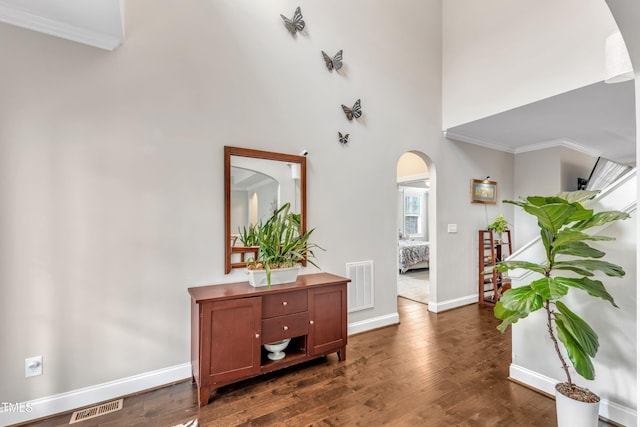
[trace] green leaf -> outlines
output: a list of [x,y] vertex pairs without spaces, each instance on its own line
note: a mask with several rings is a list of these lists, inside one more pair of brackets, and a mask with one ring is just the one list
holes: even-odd
[[586,379],[591,380],[595,379],[595,370],[593,365],[589,356],[571,334],[568,330],[562,317],[561,319],[556,318],[556,328],[559,339],[563,344],[571,361],[573,366],[577,373]]
[[587,234],[572,228],[565,228],[558,232],[552,245],[556,248],[568,243],[580,241],[609,241],[616,240],[612,237],[592,235]]
[[558,283],[554,278],[546,277],[534,281],[530,283],[531,288],[539,295],[546,300],[555,300],[560,298],[564,296],[568,293],[568,287],[562,283]]
[[503,334],[511,324],[516,323],[520,319],[528,317],[528,313],[520,313],[506,309],[500,299],[496,304],[494,308],[494,316],[499,319],[503,320],[497,328]]
[[556,282],[586,291],[590,296],[598,297],[610,302],[614,307],[618,307],[613,298],[608,292],[602,282],[598,280],[592,280],[586,277],[580,278],[575,278],[555,277]]
[[536,311],[543,307],[543,299],[533,290],[531,286],[523,286],[523,287],[508,289],[502,296],[499,301],[504,309],[512,313],[522,314],[527,315],[532,312]]
[[595,378],[595,370],[592,363],[591,358],[595,356],[599,347],[598,337],[591,327],[582,319],[560,302],[556,302],[556,306],[560,312],[554,312],[554,316],[559,339],[564,345],[575,370],[582,376],[587,379],[592,380]]
[[555,196],[546,197],[542,196],[532,196],[525,199],[533,205],[537,206],[541,206],[551,204],[569,204],[565,199]]
[[595,258],[600,258],[604,256],[605,252],[596,249],[591,247],[585,243],[580,241],[574,242],[568,242],[562,245],[555,247],[554,252],[557,254],[563,254],[582,257]]
[[554,233],[550,231],[543,228],[540,228],[540,230],[541,240],[545,249],[547,260],[551,260],[552,258],[551,244],[552,244],[554,237]]
[[522,207],[523,207],[528,204],[526,201],[521,201],[507,200],[503,200],[503,203],[506,203],[516,205]]
[[571,270],[585,276],[592,276],[592,271],[600,271],[611,277],[621,277],[625,275],[624,270],[619,266],[602,260],[580,259],[575,260],[565,261],[555,263],[553,267],[559,270]]
[[578,190],[580,191],[562,192],[558,193],[556,196],[565,200],[569,203],[577,203],[575,202],[581,203],[593,199],[601,190],[590,191],[582,190]]
[[567,221],[567,224],[577,221],[581,221],[586,220],[592,217],[593,213],[593,210],[589,210],[585,209],[578,203],[574,203],[573,205],[577,208],[575,212],[571,215]]
[[572,261],[568,262],[563,262],[565,263],[559,262],[555,263],[553,267],[555,270],[559,270],[572,271],[579,275],[586,276],[590,277],[594,275],[591,271],[578,266],[571,264],[574,262]]
[[623,220],[630,217],[628,213],[617,211],[605,211],[594,214],[591,218],[579,222],[572,225],[571,228],[575,230],[582,230],[612,222],[619,220]]
[[[547,197],[539,196],[531,196],[526,198],[526,201],[530,204],[534,206],[541,206],[549,203],[549,202]],[[522,207],[524,207],[523,204]]]
[[504,272],[515,269],[523,269],[535,272],[542,274],[546,274],[546,268],[542,265],[526,261],[503,261],[496,264],[493,268],[498,271]]
[[568,220],[576,210],[576,207],[562,203],[554,203],[540,206],[531,206],[533,205],[523,206],[526,212],[537,217],[539,226],[553,233],[555,233],[561,228],[568,223]]
[[556,302],[556,307],[560,313],[553,313],[556,320],[561,319],[565,328],[579,344],[581,346],[585,353],[592,357],[596,355],[599,345],[598,337],[595,331],[584,320],[574,313],[564,304],[560,301]]

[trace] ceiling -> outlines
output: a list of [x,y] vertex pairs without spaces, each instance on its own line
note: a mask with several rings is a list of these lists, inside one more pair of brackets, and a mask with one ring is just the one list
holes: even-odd
[[[567,146],[590,154],[625,163],[635,162],[636,132],[635,103],[633,81],[614,84],[597,83],[488,117],[447,129],[444,134],[449,138],[514,153],[524,152],[558,145]],[[0,0],[0,21],[107,50],[113,50],[124,42],[124,0]]]
[[636,141],[635,92],[634,80],[613,84],[597,83],[465,124],[446,129],[445,135],[449,138],[514,153],[530,151],[558,145],[565,146],[596,156],[600,156],[623,163],[635,163]]
[[107,50],[113,50],[124,42],[124,0],[0,0],[0,21],[21,27],[74,41]]

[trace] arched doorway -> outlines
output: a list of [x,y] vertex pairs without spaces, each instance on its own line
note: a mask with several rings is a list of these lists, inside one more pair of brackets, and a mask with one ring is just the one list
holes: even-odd
[[398,254],[397,289],[398,296],[425,304],[436,301],[435,270],[435,172],[430,158],[423,153],[416,151],[403,153],[397,163],[396,183],[398,191],[397,204]]

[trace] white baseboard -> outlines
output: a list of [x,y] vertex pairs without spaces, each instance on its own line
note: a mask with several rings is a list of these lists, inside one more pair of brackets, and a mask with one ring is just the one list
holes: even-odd
[[365,320],[348,324],[348,335],[351,335],[387,326],[397,324],[399,323],[399,314],[396,312],[394,313]]
[[[510,364],[510,377],[515,380],[526,385],[551,395],[555,395],[555,385],[558,381],[552,378],[540,374],[518,365]],[[604,418],[624,426],[637,426],[637,412],[636,410],[605,399],[600,400],[599,415]]]
[[441,302],[429,302],[428,309],[430,311],[436,313],[460,307],[471,304],[476,303],[478,299],[477,294],[476,294],[454,299]]
[[191,378],[191,363],[182,364],[125,378],[76,390],[21,403],[14,402],[10,405],[0,405],[0,426],[25,422],[73,410],[135,393]]

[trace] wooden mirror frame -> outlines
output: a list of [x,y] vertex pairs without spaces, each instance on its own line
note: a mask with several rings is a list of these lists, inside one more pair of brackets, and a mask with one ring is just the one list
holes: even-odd
[[225,274],[230,273],[231,269],[245,267],[245,262],[239,262],[233,263],[231,258],[233,253],[240,253],[243,261],[246,253],[256,253],[256,248],[235,247],[231,245],[231,219],[230,215],[231,189],[231,162],[232,156],[238,156],[300,164],[300,201],[301,233],[306,232],[306,157],[297,155],[292,155],[258,150],[226,146],[224,148],[224,172],[225,196]]

